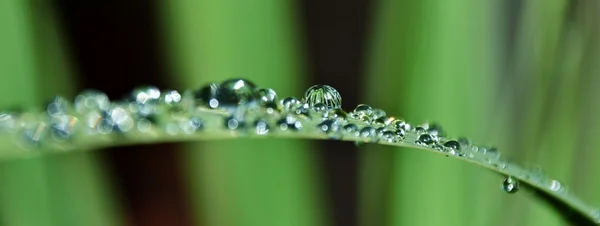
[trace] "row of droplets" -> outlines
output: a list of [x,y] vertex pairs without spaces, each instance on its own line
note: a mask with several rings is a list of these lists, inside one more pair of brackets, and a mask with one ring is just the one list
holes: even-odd
[[[106,94],[99,91],[89,90],[77,95],[72,105],[65,98],[55,97],[47,106],[45,114],[40,118],[24,113],[0,113],[0,130],[14,135],[21,146],[29,149],[37,147],[41,142],[67,142],[77,136],[104,135],[125,135],[133,131],[142,133],[152,131],[161,130],[170,135],[191,134],[202,131],[208,122],[215,119],[205,119],[203,112],[217,113],[222,120],[215,129],[226,129],[242,136],[250,131],[257,135],[265,135],[275,130],[279,131],[294,132],[305,131],[309,133],[315,130],[332,139],[341,139],[346,137],[359,143],[374,143],[379,142],[398,143],[410,140],[410,144],[434,149],[455,156],[469,158],[483,156],[491,163],[496,164],[498,168],[506,168],[507,164],[497,161],[499,154],[495,148],[483,148],[471,145],[470,141],[464,138],[455,140],[447,139],[441,127],[436,124],[426,124],[414,127],[400,118],[388,116],[385,111],[361,103],[348,113],[342,109],[342,98],[337,90],[328,85],[315,85],[306,90],[302,99],[288,97],[280,100],[273,89],[259,87],[249,81],[242,79],[232,79],[217,83],[212,83],[197,90],[180,93],[174,90],[161,91],[153,86],[136,88],[123,102],[111,102]],[[505,192],[513,193],[519,190],[519,181],[513,177],[506,177],[501,185]],[[548,187],[552,191],[564,190],[561,183],[552,179]],[[308,129],[305,124],[311,125]]]

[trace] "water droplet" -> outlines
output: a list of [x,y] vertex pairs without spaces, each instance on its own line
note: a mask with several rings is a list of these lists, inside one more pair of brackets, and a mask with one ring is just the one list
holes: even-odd
[[195,98],[206,107],[213,108],[226,108],[230,110],[234,109],[239,106],[252,107],[256,102],[255,94],[256,86],[252,83],[246,80],[240,79],[231,79],[223,82],[219,85],[213,83],[202,88],[194,94]]
[[453,150],[459,151],[461,148],[459,142],[458,142],[454,140],[450,140],[446,142],[445,141],[444,146]]
[[288,97],[282,100],[281,99],[281,104],[285,110],[290,111],[292,111],[296,109],[301,103],[299,100],[294,97]]
[[509,176],[505,178],[502,185],[503,190],[508,193],[516,193],[519,189],[519,184],[518,180],[512,177],[513,176]]
[[405,131],[402,129],[398,129],[394,131],[395,135],[401,138],[403,138],[405,135]]
[[161,93],[159,89],[153,86],[149,86],[145,87],[138,87],[133,90],[131,96],[132,100],[140,104],[144,104],[150,102],[155,102],[157,103],[160,98]]
[[372,118],[374,119],[378,119],[386,116],[386,112],[384,110],[380,109],[373,109],[371,115]]
[[418,144],[429,145],[433,143],[434,141],[430,135],[428,134],[423,134],[419,136],[418,141],[417,139]]
[[211,83],[211,84],[205,86],[196,92],[194,94],[195,99],[199,101],[201,103],[206,107],[211,108],[213,109],[218,107],[219,106],[219,102],[217,98],[218,91],[219,89],[219,85],[215,83]]
[[327,118],[332,118],[341,119],[339,120],[345,121],[347,118],[347,113],[343,110],[339,108],[335,109],[328,110],[325,116]]
[[358,127],[354,124],[348,124],[343,127],[344,128],[344,132],[345,131],[348,133],[353,133],[358,131]]
[[256,134],[260,135],[264,135],[268,133],[270,128],[270,127],[268,123],[265,119],[258,119],[254,124],[254,126]]
[[328,133],[337,132],[339,129],[340,125],[339,121],[338,121],[334,119],[328,119],[326,120],[325,120],[319,124],[317,126],[318,129],[323,132]]
[[[271,109],[271,111],[278,111],[280,110],[276,92],[272,89],[268,88],[262,88],[264,89],[259,89],[256,93],[257,96],[261,105],[262,106],[268,109]],[[271,113],[273,112],[269,112],[267,113]]]
[[561,183],[559,181],[555,180],[551,180],[550,182],[549,189],[551,189],[553,191],[560,191],[563,187]]
[[287,115],[277,121],[278,126],[279,124],[280,129],[284,131],[289,129],[293,131],[297,131],[301,129],[302,127],[302,123],[296,119],[296,118],[290,115]]
[[326,85],[314,85],[306,90],[304,95],[304,99],[309,105],[309,107],[313,107],[316,104],[321,103],[325,105],[329,109],[341,108],[342,104],[342,100],[341,96],[337,90],[330,86]]
[[368,105],[363,104],[359,104],[351,113],[351,115],[352,117],[360,120],[366,123],[370,123],[371,119],[370,115],[371,116],[373,112],[373,108]]
[[245,127],[245,125],[243,121],[239,120],[232,116],[230,116],[225,118],[225,127],[231,130],[233,130],[240,129]]
[[116,107],[110,110],[110,117],[108,121],[107,122],[115,127],[114,129],[116,129],[120,132],[126,132],[130,130],[133,126],[134,122],[132,118],[126,110],[120,107]]
[[427,131],[426,130],[425,128],[421,126],[417,126],[416,128],[415,126],[415,132],[418,134],[423,134]]
[[393,131],[388,130],[384,130],[382,133],[382,138],[386,141],[390,143],[395,143],[399,142],[402,138],[399,136]]
[[77,95],[75,99],[74,104],[76,111],[80,113],[80,114],[84,114],[91,111],[105,111],[109,109],[110,105],[110,101],[106,94],[99,91],[93,90],[86,90]]
[[183,132],[187,134],[191,134],[202,129],[204,125],[203,121],[199,118],[197,117],[193,117],[188,120],[180,122],[180,126]]
[[47,104],[47,108],[46,110],[48,115],[51,116],[57,116],[67,114],[68,110],[68,108],[67,110],[69,104],[67,100],[61,97],[57,96],[51,101]]
[[178,103],[181,101],[182,97],[180,93],[174,90],[169,91],[165,92],[163,99],[165,104],[170,105]]
[[366,126],[360,130],[359,134],[362,139],[367,142],[376,142],[377,140],[377,132],[375,128],[368,126]]
[[50,128],[52,137],[57,141],[61,142],[66,140],[71,137],[74,127],[78,120],[74,117],[67,115],[61,115],[57,116],[53,116],[51,120],[51,124]]
[[397,129],[400,129],[406,131],[410,131],[411,129],[411,128],[410,124],[406,123],[403,119],[396,119],[390,123]]

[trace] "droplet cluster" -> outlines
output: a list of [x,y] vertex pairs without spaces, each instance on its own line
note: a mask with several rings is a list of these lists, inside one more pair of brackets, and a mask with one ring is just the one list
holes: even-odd
[[51,100],[42,114],[22,112],[0,112],[0,139],[7,139],[28,151],[46,149],[68,150],[91,143],[108,146],[120,142],[145,142],[153,140],[191,140],[214,136],[264,136],[303,137],[354,141],[358,144],[377,143],[420,148],[471,161],[511,176],[505,178],[501,188],[508,193],[518,192],[520,182],[530,183],[558,196],[572,196],[559,181],[548,178],[545,174],[532,172],[500,159],[498,149],[475,146],[467,138],[449,139],[439,124],[431,123],[412,125],[401,118],[365,104],[360,104],[347,112],[342,107],[342,97],[336,89],[327,85],[315,85],[306,90],[302,99],[291,97],[279,98],[275,90],[257,85],[245,79],[230,79],[219,83],[211,83],[198,89],[181,92],[174,90],[161,90],[152,86],[135,88],[129,96],[121,101],[111,102],[105,93],[93,90],[84,91],[77,95],[72,102],[62,97],[57,97]]

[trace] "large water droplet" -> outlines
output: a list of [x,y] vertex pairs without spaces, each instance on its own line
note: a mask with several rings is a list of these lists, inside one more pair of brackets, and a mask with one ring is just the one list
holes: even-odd
[[220,88],[218,84],[214,83],[209,84],[203,87],[199,90],[194,93],[194,95],[195,99],[199,101],[202,105],[209,108],[213,108],[213,109],[218,107],[220,103],[217,97],[219,88]]
[[502,185],[503,190],[508,193],[516,193],[518,190],[519,192],[519,184],[518,180],[512,177],[513,176],[509,176],[505,178]]
[[233,109],[239,106],[252,107],[252,104],[256,103],[255,93],[257,88],[254,84],[246,80],[240,79],[231,79],[225,81],[218,85],[214,83],[204,87],[195,93],[195,98],[206,107],[213,108],[226,108]]
[[329,109],[341,108],[342,104],[342,100],[341,96],[338,91],[334,88],[330,86],[326,85],[314,85],[306,90],[304,95],[304,99],[309,105],[309,107],[313,107],[316,104],[321,103],[325,105]]
[[429,145],[433,143],[434,141],[432,137],[428,134],[423,134],[419,136],[418,141],[417,139],[418,144],[427,145]]
[[459,142],[458,142],[454,140],[450,140],[446,142],[445,141],[444,146],[453,150],[459,151],[461,148]]

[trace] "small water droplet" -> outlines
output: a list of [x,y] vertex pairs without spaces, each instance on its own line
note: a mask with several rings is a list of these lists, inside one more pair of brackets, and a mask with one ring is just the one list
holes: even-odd
[[347,118],[347,113],[343,110],[339,108],[335,109],[328,110],[325,116],[327,118],[332,118],[341,119],[339,120],[345,121]]
[[434,141],[430,135],[428,134],[423,134],[419,136],[418,141],[417,139],[418,144],[427,145],[429,145],[433,143]]
[[148,86],[146,87],[138,87],[133,90],[131,96],[132,100],[140,104],[144,104],[148,102],[157,102],[160,98],[161,93],[159,89],[153,86]]
[[417,126],[416,128],[415,126],[415,132],[418,134],[423,134],[427,131],[426,130],[425,128],[421,126]]
[[511,194],[516,192],[519,191],[519,184],[518,180],[512,177],[513,176],[509,176],[505,178],[502,184],[502,187],[504,191]]
[[182,97],[180,93],[174,90],[169,91],[165,92],[163,99],[164,103],[168,105],[170,105],[178,103],[181,101]]
[[267,120],[263,119],[258,119],[254,124],[254,126],[256,134],[260,135],[264,135],[268,133],[270,128],[269,124],[268,124]]
[[325,105],[329,109],[341,108],[342,104],[342,100],[341,96],[338,91],[334,88],[330,86],[326,85],[314,85],[306,90],[304,95],[304,99],[309,105],[309,107],[313,107],[316,104],[321,103]]
[[317,128],[321,131],[326,133],[330,133],[335,132],[339,130],[340,124],[337,120],[333,119],[327,119],[317,125]]
[[374,119],[378,119],[386,116],[386,112],[384,110],[380,109],[373,109],[371,115],[372,118]]
[[410,124],[406,123],[403,119],[394,119],[391,123],[396,129],[400,129],[404,131],[410,131],[411,129],[411,128]]
[[289,129],[293,131],[297,131],[301,129],[303,124],[294,117],[290,115],[288,115],[281,118],[281,119],[277,121],[277,123],[282,131],[288,130]]
[[109,109],[110,105],[110,101],[106,94],[99,91],[93,90],[86,90],[77,95],[75,99],[74,104],[76,111],[80,113],[80,114],[84,114],[91,111],[105,111]]
[[358,131],[358,127],[354,124],[348,124],[343,127],[345,132],[350,133],[354,133]]
[[193,117],[188,120],[180,122],[180,126],[183,132],[187,134],[191,134],[202,129],[204,125],[203,121],[199,118],[197,117]]
[[371,116],[373,112],[373,108],[368,105],[363,104],[359,104],[351,113],[351,116],[356,119],[358,119],[366,123],[370,123],[371,119]]
[[444,146],[453,150],[459,151],[461,148],[459,142],[458,142],[454,140],[450,140],[446,142],[445,141]]
[[382,133],[382,138],[386,141],[390,143],[395,143],[399,142],[402,138],[399,136],[393,131],[388,130],[384,130]]
[[463,146],[471,146],[471,142],[468,138],[464,137],[459,137],[457,141]]
[[377,140],[377,132],[375,128],[368,126],[366,126],[359,131],[359,134],[362,139],[367,142],[376,142]]
[[284,109],[288,111],[292,111],[300,105],[301,103],[299,100],[294,97],[288,97],[281,100],[281,104]]
[[230,116],[225,118],[225,127],[231,130],[233,130],[240,129],[245,127],[245,125],[243,121],[239,120],[232,116]]
[[272,89],[268,88],[262,88],[264,89],[259,89],[256,93],[257,96],[261,105],[266,108],[274,111],[278,111],[280,110],[276,92]]
[[557,180],[551,180],[550,183],[550,185],[548,186],[550,190],[555,191],[560,191],[563,187],[561,183]]

